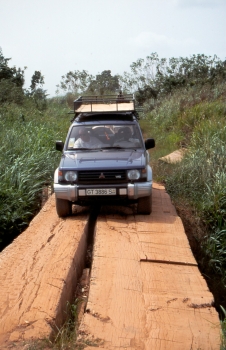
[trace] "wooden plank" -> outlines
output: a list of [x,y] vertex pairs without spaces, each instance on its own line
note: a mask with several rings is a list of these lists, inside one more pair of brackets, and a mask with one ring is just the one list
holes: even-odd
[[182,158],[183,160],[184,155],[187,150],[185,149],[180,149],[178,150],[177,150],[163,157],[159,158],[159,161],[163,161],[162,162],[174,164],[175,163],[181,162]]
[[130,102],[126,103],[113,103],[105,104],[107,103],[99,104],[101,103],[95,104],[96,103],[91,104],[87,104],[81,105],[77,110],[76,108],[76,113],[95,112],[104,112],[129,111],[134,111],[134,106],[133,102]]
[[[114,350],[126,348],[128,350],[140,349],[151,350],[189,350],[193,349],[214,350],[220,348],[220,324],[217,312],[213,306],[213,297],[197,267],[184,264],[170,264],[166,261],[170,259],[175,262],[196,264],[181,222],[174,209],[164,188],[155,186],[153,193],[153,199],[156,206],[155,214],[148,216],[119,215],[119,209],[115,215],[102,214],[98,220],[96,232],[89,298],[87,306],[87,311],[84,315],[80,328],[81,336],[92,340],[99,339],[99,348]],[[142,259],[146,254],[152,261]],[[164,206],[167,199],[167,208]]]
[[58,217],[56,213],[54,194],[48,201],[40,212],[31,222],[29,227],[10,245],[0,254],[0,346],[3,350],[5,343],[34,338],[47,337],[51,335],[52,331],[55,326],[61,326],[66,316],[67,301],[72,300],[77,284],[77,279],[83,267],[84,256],[86,249],[86,238],[85,226],[87,218],[87,213],[81,213],[76,216],[63,220]]

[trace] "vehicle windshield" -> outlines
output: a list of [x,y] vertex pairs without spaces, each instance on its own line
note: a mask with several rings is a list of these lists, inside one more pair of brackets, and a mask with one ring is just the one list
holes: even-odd
[[67,147],[68,150],[75,149],[93,149],[126,148],[133,148],[131,149],[142,147],[142,142],[140,132],[136,125],[126,124],[107,125],[99,124],[94,125],[84,126],[74,126],[71,131]]

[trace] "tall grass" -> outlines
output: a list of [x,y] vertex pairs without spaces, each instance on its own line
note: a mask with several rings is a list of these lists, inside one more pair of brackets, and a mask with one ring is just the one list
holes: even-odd
[[175,193],[188,196],[203,210],[209,209],[213,206],[216,206],[220,198],[216,195],[223,192],[226,180],[225,173],[226,164],[225,153],[226,149],[225,145],[226,131],[226,126],[221,130],[214,132],[214,124],[207,122],[206,125],[208,125],[210,129],[202,129],[202,135],[200,135],[200,125],[197,129],[193,129],[193,133],[190,142],[188,152],[186,152],[184,160],[177,167],[177,171],[174,172],[173,176],[166,180],[169,188]]
[[143,118],[149,125],[150,131],[154,130],[157,137],[161,143],[173,135],[174,135],[172,141],[167,143],[172,146],[175,138],[177,146],[183,141],[186,145],[189,141],[195,127],[204,120],[212,120],[213,116],[224,118],[226,111],[226,107],[225,103],[226,95],[226,89],[225,84],[220,84],[213,88],[207,85],[201,87],[185,88],[168,95],[163,99],[154,103],[155,102],[146,103]]
[[206,225],[209,233],[202,242],[202,246],[206,254],[209,258],[209,264],[215,271],[221,275],[226,287],[226,156],[226,144],[224,139],[226,136],[226,128],[222,128],[224,129],[212,135],[203,135],[198,146],[195,135],[191,143],[191,147],[181,164],[177,165],[176,170],[166,178],[166,186],[168,191],[174,198],[179,197],[186,198],[196,210]]
[[0,194],[0,240],[3,241],[3,246],[24,229],[28,224],[30,220],[37,212],[40,208],[41,204],[42,189],[45,184],[51,185],[53,178],[54,169],[59,161],[59,153],[55,149],[55,143],[56,139],[64,139],[70,122],[70,117],[65,114],[65,106],[61,106],[56,102],[49,101],[49,108],[44,112],[39,111],[28,101],[26,105],[21,106],[5,104],[0,109],[0,136],[1,140],[0,149],[0,179],[1,183]]

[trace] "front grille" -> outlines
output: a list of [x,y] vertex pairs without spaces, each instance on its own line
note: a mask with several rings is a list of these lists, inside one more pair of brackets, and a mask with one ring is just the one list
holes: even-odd
[[126,171],[124,170],[105,170],[103,171],[99,170],[97,171],[79,171],[78,176],[78,182],[81,183],[93,182],[98,183],[106,183],[117,182],[125,181],[126,177]]

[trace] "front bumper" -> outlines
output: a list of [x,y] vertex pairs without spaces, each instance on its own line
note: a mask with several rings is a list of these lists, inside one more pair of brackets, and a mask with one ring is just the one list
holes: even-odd
[[96,186],[92,185],[69,185],[54,183],[54,190],[56,198],[68,200],[75,203],[82,201],[93,201],[93,196],[86,196],[86,189],[91,189],[112,188],[116,188],[116,196],[95,196],[95,198],[101,200],[102,198],[107,199],[107,198],[111,200],[120,199],[137,200],[138,198],[145,197],[151,195],[152,187],[152,180],[147,182],[143,182],[131,183],[116,185],[115,184],[109,185],[101,185]]

